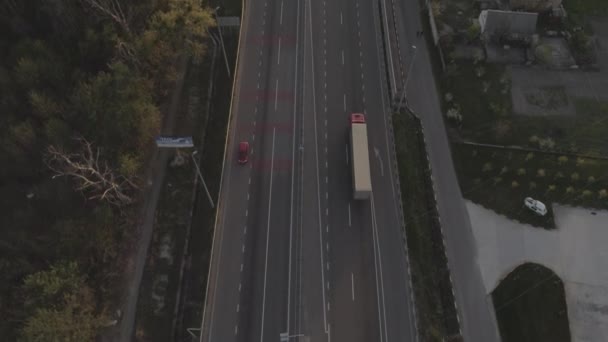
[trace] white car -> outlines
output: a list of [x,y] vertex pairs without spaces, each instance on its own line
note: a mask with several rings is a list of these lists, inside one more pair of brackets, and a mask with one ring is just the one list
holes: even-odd
[[546,215],[547,211],[545,204],[541,202],[530,197],[526,197],[524,201],[525,206],[536,213],[537,214],[542,216]]

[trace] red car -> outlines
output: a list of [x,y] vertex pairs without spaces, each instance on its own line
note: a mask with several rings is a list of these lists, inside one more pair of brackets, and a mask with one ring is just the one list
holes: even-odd
[[246,164],[248,161],[249,147],[249,143],[245,141],[239,143],[238,152],[238,163],[241,164]]

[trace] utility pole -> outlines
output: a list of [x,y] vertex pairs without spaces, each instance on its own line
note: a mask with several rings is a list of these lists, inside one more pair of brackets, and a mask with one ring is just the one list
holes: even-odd
[[412,45],[413,50],[414,50],[412,58],[409,65],[407,73],[405,82],[403,88],[402,95],[399,102],[397,109],[398,110],[400,110],[404,100],[406,96],[407,87],[412,69],[415,59],[417,51],[416,45]]
[[226,53],[223,38],[221,27],[221,26],[217,12],[220,8],[220,6],[217,6],[214,10],[214,12],[216,19],[217,24],[220,37],[220,41],[223,53],[228,76],[231,77],[231,73]]
[[215,208],[214,203],[206,184],[202,175],[199,167],[194,156],[196,155],[198,151],[193,151],[191,155],[193,161],[196,168],[197,173],[202,183],[209,201],[212,208]]

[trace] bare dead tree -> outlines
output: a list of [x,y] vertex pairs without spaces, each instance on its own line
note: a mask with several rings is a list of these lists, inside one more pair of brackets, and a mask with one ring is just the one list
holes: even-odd
[[116,22],[129,36],[131,32],[130,27],[130,22],[129,18],[125,13],[121,5],[121,0],[80,0],[84,3],[99,11],[110,18],[115,22]]
[[117,57],[122,60],[139,69],[141,67],[142,63],[138,55],[136,50],[133,45],[122,40],[118,39],[116,45],[117,53]]
[[46,162],[47,166],[56,173],[54,177],[61,176],[67,176],[75,180],[77,184],[76,189],[84,194],[89,199],[95,199],[105,201],[119,207],[132,203],[133,199],[127,194],[131,191],[138,188],[134,182],[127,178],[121,175],[117,175],[108,165],[106,161],[100,161],[101,152],[99,148],[94,149],[91,143],[83,138],[77,138],[81,146],[79,153],[69,153],[61,149],[54,146],[49,146],[47,151]]

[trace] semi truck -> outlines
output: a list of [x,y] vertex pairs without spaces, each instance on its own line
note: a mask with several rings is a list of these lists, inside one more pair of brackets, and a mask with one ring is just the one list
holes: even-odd
[[350,134],[350,152],[352,163],[352,169],[353,195],[354,199],[359,200],[369,199],[372,191],[370,171],[367,131],[367,127],[364,114],[358,113],[351,113],[350,118],[350,123],[351,127]]

